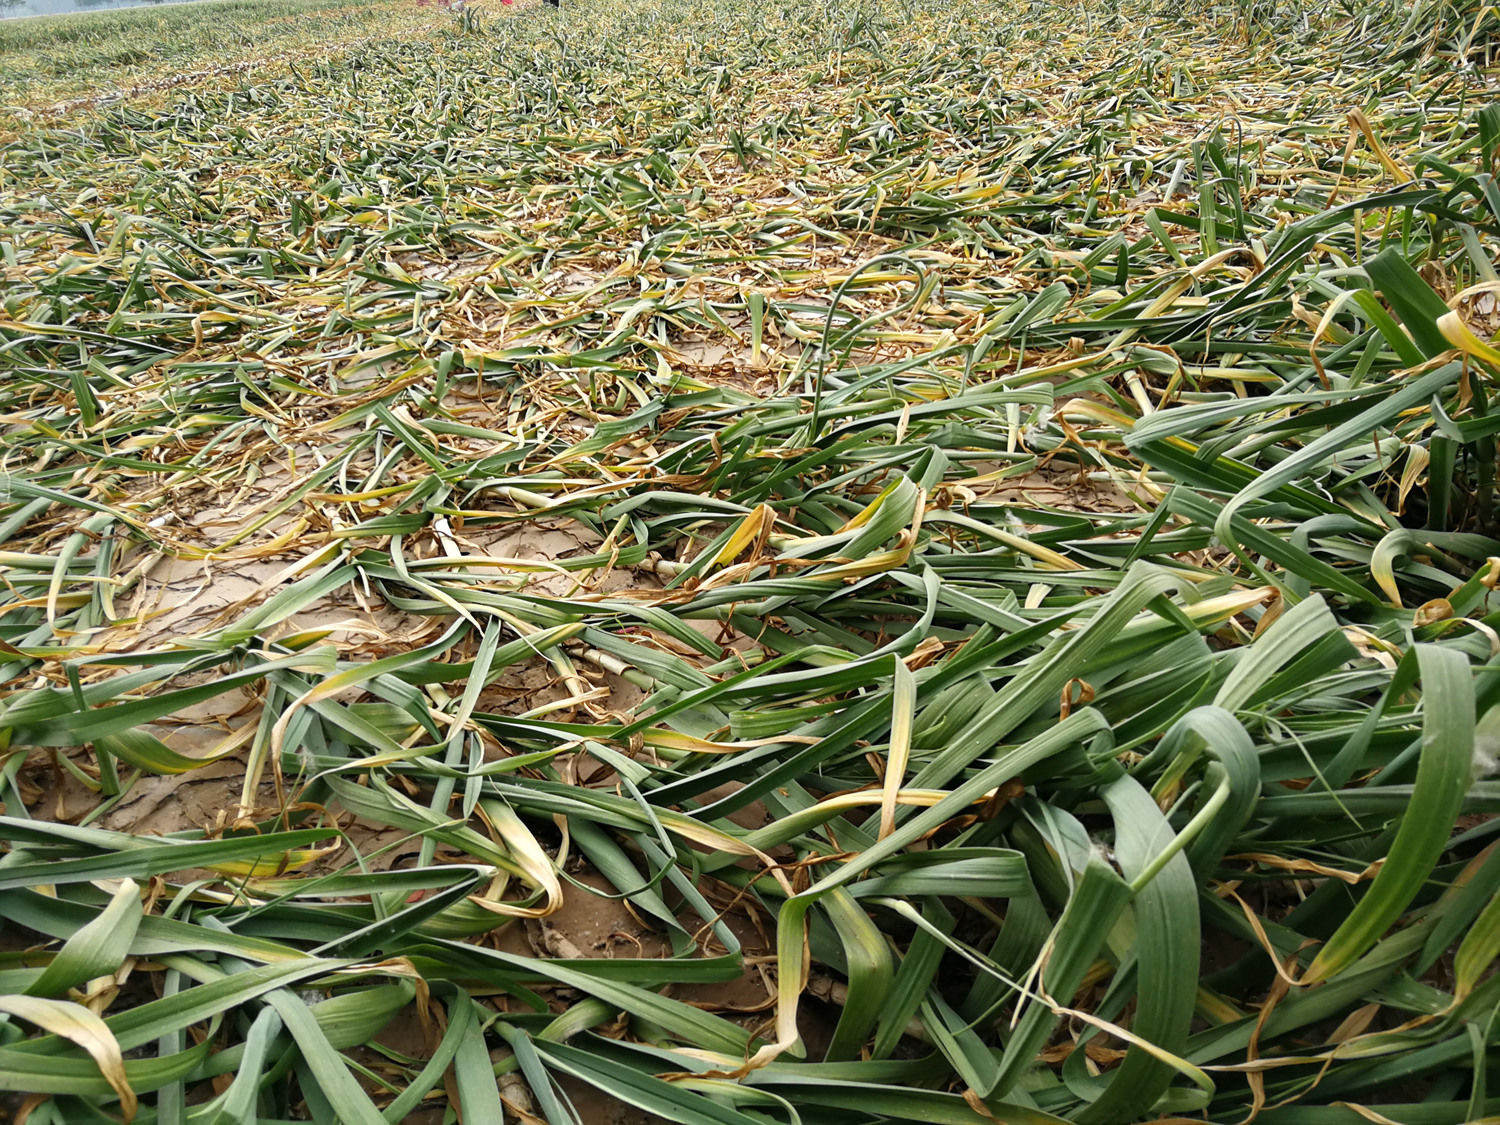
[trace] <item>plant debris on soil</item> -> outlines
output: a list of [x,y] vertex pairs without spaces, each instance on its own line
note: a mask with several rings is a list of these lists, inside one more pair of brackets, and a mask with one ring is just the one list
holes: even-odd
[[444,12],[268,0],[224,5],[243,51],[158,31],[142,58],[118,53],[132,20],[0,34],[9,135],[0,159],[0,1085],[28,1125],[535,1122],[693,1125],[1174,1121],[1436,1125],[1497,1119],[1500,747],[1500,542],[1495,507],[1500,134],[1494,9],[1464,0],[1345,5],[897,0],[585,0]]

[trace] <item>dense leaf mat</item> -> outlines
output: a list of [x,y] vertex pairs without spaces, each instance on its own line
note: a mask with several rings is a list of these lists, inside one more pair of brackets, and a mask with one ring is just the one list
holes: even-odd
[[427,34],[437,29],[430,14],[398,0],[215,0],[210,4],[155,3],[122,9],[95,9],[59,16],[7,18],[20,0],[0,0],[0,141],[9,141],[20,120],[49,119],[95,102],[143,95],[249,72],[264,79],[279,63],[328,54],[331,48],[355,48],[374,39]]
[[1214,1121],[1446,1123],[1495,1118],[1499,943],[1500,663],[1494,492],[1499,110],[1489,107],[1494,11],[1471,4],[1177,7],[948,2],[575,0],[459,20],[431,40],[389,40],[239,85],[24,133],[0,155],[0,691],[0,1083],[32,1123],[177,1122],[622,1121],[625,1104],[678,1123]]

